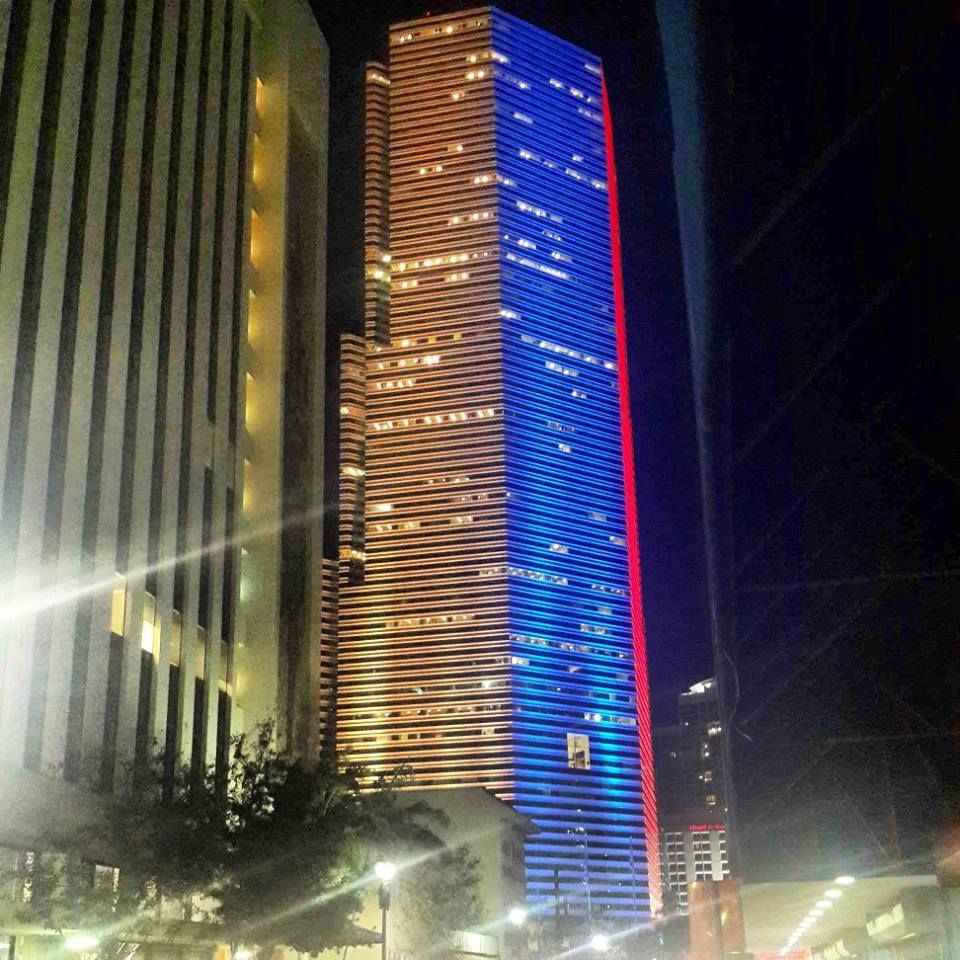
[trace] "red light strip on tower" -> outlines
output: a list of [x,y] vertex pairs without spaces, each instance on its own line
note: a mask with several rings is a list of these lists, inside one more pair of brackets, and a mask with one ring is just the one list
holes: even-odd
[[634,459],[627,356],[627,344],[616,173],[612,125],[606,83],[602,84],[611,235],[611,250],[618,361],[618,371],[626,524],[626,531],[637,702],[638,730],[642,763],[642,789],[651,909],[655,915],[662,911],[659,846],[659,832],[656,802],[645,635],[640,568]]

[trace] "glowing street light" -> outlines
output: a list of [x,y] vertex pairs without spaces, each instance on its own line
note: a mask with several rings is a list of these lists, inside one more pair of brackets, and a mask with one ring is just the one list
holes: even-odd
[[527,918],[527,911],[525,908],[518,906],[514,906],[509,912],[508,916],[509,922],[515,926],[520,927],[524,924]]
[[66,937],[64,945],[67,950],[73,952],[81,952],[90,951],[94,949],[99,945],[99,941],[94,935],[79,933]]
[[609,948],[609,941],[608,937],[601,933],[597,933],[592,936],[590,943],[591,947],[598,952],[606,952]]
[[387,914],[390,904],[389,882],[396,876],[397,868],[395,864],[385,861],[377,861],[373,870],[380,881],[378,896],[381,913],[381,960],[387,960]]
[[245,948],[240,948],[233,952],[233,960],[251,960],[253,954],[252,950]]
[[828,898],[835,899],[839,898],[843,896],[843,891],[837,888],[831,888],[825,891],[824,896]]
[[843,875],[836,878],[834,883],[839,886],[847,886],[852,884],[856,882],[856,878],[852,876],[847,875]]
[[817,908],[824,909],[828,909],[833,907],[833,901],[826,899],[821,899],[816,902],[815,905]]

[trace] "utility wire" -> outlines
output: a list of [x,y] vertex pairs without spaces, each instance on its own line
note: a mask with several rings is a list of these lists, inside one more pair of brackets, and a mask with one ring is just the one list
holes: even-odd
[[871,574],[867,575],[813,580],[799,580],[787,583],[765,584],[748,584],[738,588],[738,593],[755,594],[777,591],[790,592],[797,590],[828,588],[852,585],[887,582],[912,581],[927,579],[950,578],[960,575],[960,567],[937,570],[926,570]]

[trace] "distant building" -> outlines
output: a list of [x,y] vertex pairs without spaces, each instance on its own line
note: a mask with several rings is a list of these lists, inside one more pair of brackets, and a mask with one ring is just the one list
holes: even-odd
[[661,817],[678,817],[695,822],[724,820],[727,810],[720,739],[722,732],[715,679],[707,679],[694,684],[678,696],[678,724],[654,730],[654,747],[658,793],[661,798]]
[[[475,926],[455,931],[455,953],[478,960],[482,958],[514,960],[529,955],[529,943],[536,943],[539,923],[532,913],[521,926],[510,922],[510,911],[525,904],[524,846],[526,838],[538,832],[533,822],[482,787],[414,791],[407,795],[407,803],[423,802],[446,815],[446,824],[428,824],[449,850],[464,847],[477,862],[479,881],[477,895],[482,919]],[[391,885],[391,901],[387,919],[387,955],[394,960],[410,960],[417,955],[417,921],[410,903],[417,894],[416,887],[405,886],[404,863],[400,856],[397,878]],[[355,960],[379,960],[382,951],[379,941],[382,932],[377,883],[372,881],[366,895],[363,908],[357,922],[361,930],[376,934],[374,944],[351,947],[350,954]]]
[[688,887],[690,883],[707,880],[722,880],[730,875],[726,841],[726,828],[724,823],[685,824],[681,821],[661,824],[661,873],[666,907],[685,912],[689,906]]
[[665,894],[669,891],[676,908],[687,909],[687,884],[696,880],[720,880],[730,875],[727,848],[727,809],[720,742],[722,731],[715,679],[707,679],[694,684],[678,696],[678,724],[654,730],[654,747],[661,830],[661,869]]

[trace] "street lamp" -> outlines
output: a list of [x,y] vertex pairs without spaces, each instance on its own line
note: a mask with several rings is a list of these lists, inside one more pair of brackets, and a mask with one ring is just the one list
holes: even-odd
[[516,906],[509,911],[508,918],[510,923],[517,927],[522,927],[527,919],[527,911],[524,907]]
[[378,897],[381,914],[381,960],[387,960],[387,914],[390,904],[389,882],[396,876],[397,868],[395,864],[384,861],[378,861],[375,865],[374,870],[375,874],[380,881]]
[[233,952],[233,960],[251,960],[253,953],[250,949],[242,947]]
[[92,951],[100,944],[97,938],[89,934],[78,933],[67,937],[65,940],[64,945],[67,950],[73,952],[85,952]]
[[597,933],[592,936],[590,943],[591,947],[596,951],[602,953],[607,951],[609,947],[609,940],[607,936],[601,933]]

